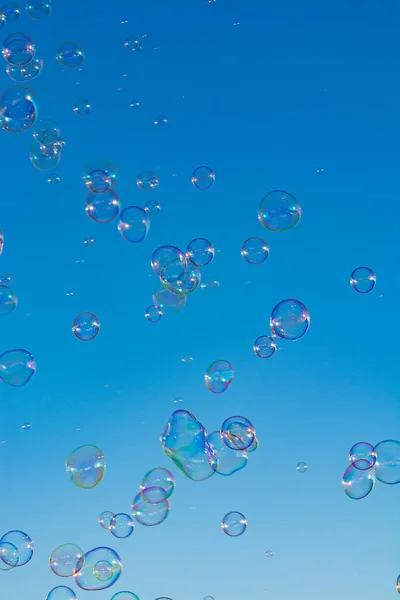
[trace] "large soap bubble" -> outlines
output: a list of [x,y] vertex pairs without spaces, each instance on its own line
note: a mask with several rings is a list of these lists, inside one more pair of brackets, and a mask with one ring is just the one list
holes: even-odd
[[82,549],[75,544],[68,543],[58,546],[52,553],[49,561],[50,567],[54,574],[61,577],[69,577],[75,575],[81,568],[83,564],[83,558],[84,553]]
[[5,90],[0,97],[0,122],[3,129],[11,133],[20,133],[30,128],[35,122],[37,115],[37,109],[32,90],[25,86],[19,85],[15,85]]
[[3,57],[8,64],[12,66],[19,67],[29,64],[33,59],[35,55],[35,43],[29,36],[21,32],[17,32],[8,35],[4,40],[3,43],[2,53]]
[[95,591],[107,589],[114,584],[120,577],[122,570],[122,564],[119,555],[112,549],[108,547],[98,547],[84,554],[83,559],[84,563],[80,571],[74,577],[76,583],[81,589],[89,591]]
[[273,333],[279,337],[286,340],[294,341],[301,338],[307,332],[310,325],[310,316],[307,309],[304,304],[294,299],[288,299],[282,301],[276,305],[272,311],[270,319],[270,326]]
[[385,440],[378,443],[374,448],[374,455],[376,456],[375,471],[376,479],[382,483],[391,485],[400,483],[400,441],[392,440]]
[[104,456],[100,449],[92,445],[85,445],[79,447],[70,454],[66,463],[66,471],[71,481],[78,487],[86,489],[90,489],[96,486],[102,480],[106,466]]
[[365,498],[373,489],[375,482],[375,473],[373,468],[368,468],[366,464],[363,470],[353,464],[352,464],[346,469],[342,479],[342,486],[345,493],[349,498],[357,500]]
[[258,218],[261,224],[266,228],[275,232],[282,232],[290,230],[297,225],[301,217],[301,207],[295,198],[290,194],[284,191],[277,190],[269,193],[261,200],[258,212]]
[[21,349],[16,349],[7,351],[0,355],[0,377],[3,381],[5,383],[14,387],[21,387],[25,385],[29,382],[36,370],[36,363],[34,358],[28,351]]

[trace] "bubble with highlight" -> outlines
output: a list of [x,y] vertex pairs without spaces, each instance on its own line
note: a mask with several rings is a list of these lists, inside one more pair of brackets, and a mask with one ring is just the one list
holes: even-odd
[[295,197],[285,191],[277,190],[269,193],[261,200],[258,211],[258,218],[262,226],[271,231],[278,232],[284,232],[293,228],[299,223],[301,216],[301,208]]
[[204,238],[194,238],[188,245],[186,251],[186,256],[191,263],[197,267],[202,267],[206,266],[211,263],[214,257],[215,250],[213,246],[210,241]]
[[79,588],[89,591],[97,591],[106,589],[114,585],[119,578],[122,572],[122,563],[118,554],[112,549],[108,547],[98,547],[84,554],[83,559],[84,563],[80,571],[74,577],[75,581]]
[[0,356],[0,377],[4,383],[14,387],[22,387],[28,383],[36,371],[36,363],[34,357],[27,351],[23,349],[15,349],[4,352]]
[[376,284],[376,276],[373,270],[368,267],[359,267],[354,269],[350,277],[350,284],[353,289],[357,292],[361,294],[366,294],[372,291]]
[[81,568],[83,564],[83,558],[84,553],[82,549],[75,544],[68,543],[59,546],[53,551],[50,557],[50,567],[54,574],[60,577],[70,577],[76,574]]
[[15,85],[5,90],[0,97],[0,122],[3,129],[11,133],[20,133],[27,130],[34,125],[37,115],[37,108],[33,93],[28,87],[20,85]]
[[246,530],[247,526],[247,519],[241,512],[233,511],[228,513],[223,517],[221,525],[222,529],[228,536],[233,537],[238,537],[243,534]]
[[140,243],[146,238],[150,227],[150,221],[145,210],[137,206],[131,206],[126,208],[121,212],[118,227],[118,231],[125,240],[131,243]]
[[208,367],[205,374],[205,382],[207,387],[212,393],[217,394],[224,393],[232,383],[234,378],[234,371],[230,362],[225,360],[217,360]]
[[98,317],[92,313],[88,312],[84,312],[77,315],[74,319],[72,326],[72,332],[74,333],[75,337],[82,341],[90,341],[96,338],[100,331],[100,323]]
[[80,488],[87,489],[93,488],[100,483],[104,475],[106,465],[104,455],[98,447],[91,445],[83,445],[74,450],[68,457],[66,463],[66,472],[73,484]]
[[288,299],[280,302],[273,308],[270,319],[270,325],[272,332],[280,338],[286,340],[294,341],[303,337],[308,330],[310,325],[310,316],[306,306],[299,301],[294,299]]

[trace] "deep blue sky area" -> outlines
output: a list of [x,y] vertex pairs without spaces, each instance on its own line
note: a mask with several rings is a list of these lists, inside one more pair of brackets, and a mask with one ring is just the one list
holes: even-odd
[[[41,116],[55,119],[66,142],[57,170],[61,184],[48,185],[49,172],[39,171],[28,161],[33,129],[16,135],[0,130],[1,183],[0,225],[5,237],[0,274],[10,273],[19,304],[15,312],[1,318],[0,351],[24,347],[34,355],[38,370],[26,387],[14,388],[0,382],[0,535],[17,528],[31,535],[36,551],[27,566],[0,573],[0,600],[44,600],[52,586],[66,584],[48,568],[51,550],[67,541],[79,544],[85,551],[108,544],[120,554],[125,570],[114,587],[97,593],[77,590],[78,600],[109,600],[118,590],[130,590],[143,599],[201,600],[210,594],[216,600],[389,600],[396,597],[396,579],[400,572],[399,486],[379,484],[361,501],[348,499],[340,482],[354,442],[399,439],[399,272],[400,8],[395,0],[356,2],[200,0],[136,1],[53,0],[53,15],[42,21],[30,20],[23,9],[19,22],[2,27],[0,37],[19,30],[31,36],[44,60],[43,73],[30,83]],[[192,482],[164,455],[158,437],[176,406],[176,397],[212,432],[230,415],[244,415],[254,423],[260,444],[245,469],[228,478],[216,475],[205,482]],[[203,281],[218,280],[220,287],[200,289],[188,297],[184,310],[150,325],[143,316],[158,282],[149,264],[153,250],[167,243],[183,248],[196,237],[209,238],[216,250],[214,261],[203,269]],[[142,244],[128,244],[117,232],[117,221],[101,226],[85,215],[86,188],[81,180],[86,162],[104,156],[118,167],[118,192],[122,207],[158,200],[162,209]],[[177,480],[167,521],[154,529],[138,525],[130,539],[116,540],[96,522],[101,511],[127,512],[144,474],[156,465],[171,468]],[[282,341],[272,359],[258,359],[252,350],[255,338],[268,334],[271,309],[285,298],[296,298],[307,306],[312,320],[308,333],[296,343]],[[299,226],[283,234],[263,229],[256,216],[261,198],[274,188],[291,192],[303,208]],[[81,444],[96,444],[108,462],[104,479],[92,491],[75,488],[65,473],[65,460]],[[216,359],[230,360],[235,370],[234,381],[225,394],[213,395],[204,384],[204,370]],[[76,339],[71,330],[73,318],[84,310],[96,313],[102,325],[99,336],[87,344]],[[79,42],[86,52],[82,70],[62,68],[55,58],[58,45],[67,38]],[[271,252],[264,265],[248,265],[239,254],[244,239],[263,236]],[[377,285],[369,295],[357,294],[349,284],[351,270],[364,264],[376,271]],[[220,528],[223,514],[237,510],[247,516],[248,528],[240,538],[229,538]],[[216,179],[210,190],[200,191],[191,184],[192,171],[201,164],[213,168]],[[159,187],[149,194],[137,189],[136,175],[147,168],[158,175]],[[83,119],[73,113],[77,99],[88,98],[93,110]],[[140,36],[143,51],[130,53],[123,45],[128,36]],[[0,92],[12,85],[1,57]],[[152,124],[160,112],[168,118],[165,128]],[[307,473],[296,472],[299,460],[308,463]]]

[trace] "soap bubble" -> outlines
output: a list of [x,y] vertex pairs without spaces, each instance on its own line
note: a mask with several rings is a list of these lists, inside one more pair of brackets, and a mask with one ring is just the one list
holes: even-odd
[[56,55],[57,60],[63,67],[68,68],[75,68],[81,66],[85,58],[84,51],[81,45],[74,41],[67,40],[61,43],[57,50]]
[[[0,540],[0,545],[3,543],[7,543],[17,548],[18,554],[18,560],[17,564],[12,564],[8,566],[22,567],[32,559],[34,547],[32,539],[24,532],[17,530],[11,530],[2,536]],[[13,563],[15,562],[15,558],[14,553],[6,551],[8,553],[2,553],[1,560],[7,564],[7,561]]]
[[275,306],[271,314],[270,321],[270,325],[273,332],[275,334],[280,338],[293,341],[301,338],[308,330],[310,323],[310,317],[307,309],[304,304],[294,299],[288,299],[282,301]]
[[373,489],[375,482],[375,473],[373,468],[369,468],[361,469],[352,464],[346,469],[342,479],[342,486],[345,493],[349,498],[357,500],[362,499],[368,495]]
[[191,241],[188,245],[186,251],[186,256],[191,263],[197,267],[203,267],[209,264],[213,260],[215,251],[213,246],[210,241],[204,238],[196,238]]
[[114,596],[110,599],[113,600],[139,600],[139,597],[135,594],[131,592],[126,591],[122,591],[112,595]]
[[111,519],[115,516],[113,512],[109,511],[105,511],[100,514],[98,521],[100,525],[103,529],[109,530]]
[[94,339],[98,334],[100,330],[100,323],[98,319],[95,314],[88,312],[84,312],[86,313],[81,313],[75,317],[72,327],[72,331],[77,338],[82,341],[90,341]]
[[84,98],[81,98],[76,101],[73,107],[73,111],[76,115],[82,117],[90,115],[91,107],[90,101]]
[[31,19],[38,20],[46,18],[50,15],[52,10],[51,6],[52,0],[28,0],[26,6],[25,6],[27,14]]
[[140,42],[138,38],[134,36],[131,36],[127,37],[124,43],[125,48],[126,48],[131,51],[135,51],[139,49],[140,49]]
[[177,265],[177,270],[181,268],[180,272],[184,272],[187,266],[187,261],[184,253],[177,247],[168,245],[164,245],[156,249],[151,256],[151,266],[155,274],[159,277],[161,277],[163,271],[167,266],[172,264]]
[[57,586],[50,591],[47,596],[46,600],[77,600],[77,597],[74,591],[70,588],[66,586]]
[[29,430],[31,428],[31,424],[28,422],[24,422],[21,427],[24,430]]
[[145,316],[147,320],[151,323],[156,323],[160,321],[163,316],[163,312],[161,308],[157,305],[154,305],[154,304],[149,306],[146,310]]
[[265,555],[267,558],[271,558],[273,556],[273,552],[271,550],[267,550],[265,554]]
[[102,193],[90,193],[86,202],[86,214],[95,222],[103,224],[108,223],[115,219],[118,216],[120,208],[119,197],[112,189],[110,189]]
[[20,10],[18,6],[15,2],[8,2],[0,7],[0,12],[2,13],[4,20],[6,24],[12,24],[16,22],[20,16]]
[[224,421],[221,427],[221,436],[224,442],[230,449],[237,450],[245,450],[252,445],[256,436],[254,426],[247,418],[240,416],[231,416]]
[[25,82],[30,81],[36,78],[42,71],[44,63],[43,59],[37,52],[35,56],[27,65],[19,66],[12,66],[7,64],[6,68],[6,72],[9,77],[16,82]]
[[350,449],[349,454],[349,460],[356,468],[367,469],[374,466],[376,461],[376,456],[374,452],[374,447],[370,444],[366,442],[358,442]]
[[126,208],[121,212],[118,227],[118,231],[125,240],[132,243],[141,243],[146,237],[150,227],[150,221],[145,210],[137,206],[131,206]]
[[59,140],[60,130],[57,124],[51,119],[45,118],[41,118],[36,122],[33,134],[35,140],[39,145],[43,145],[51,142],[55,142]]
[[20,85],[15,85],[5,90],[0,97],[0,122],[3,129],[11,133],[20,133],[30,128],[35,122],[37,114],[37,108],[32,92],[28,87]]
[[118,169],[108,160],[101,158],[96,158],[85,165],[84,170],[83,180],[88,189],[92,192],[100,194],[115,188],[118,181]]
[[94,487],[100,482],[103,477],[106,466],[104,456],[100,449],[92,445],[86,445],[76,448],[68,457],[66,463],[66,471],[71,481],[79,488],[90,489]]
[[6,285],[0,285],[0,315],[9,315],[14,311],[18,304],[18,300],[16,294]]
[[0,570],[4,571],[9,570],[17,566],[19,561],[19,552],[16,546],[8,542],[2,541],[0,539]]
[[50,557],[50,567],[54,574],[61,577],[69,577],[75,575],[83,566],[83,558],[84,553],[82,549],[75,544],[68,543],[59,546],[53,551]]
[[56,168],[60,161],[61,157],[61,151],[62,147],[56,142],[52,142],[45,144],[39,145],[33,142],[29,155],[30,160],[33,166],[39,170],[46,171]]
[[158,178],[153,172],[149,171],[141,171],[137,177],[137,185],[141,191],[150,191],[154,189],[158,186],[159,182]]
[[215,175],[211,168],[205,166],[201,166],[196,168],[193,172],[192,177],[192,183],[197,189],[204,190],[210,188],[214,184],[215,180]]
[[59,174],[53,173],[49,175],[48,180],[47,180],[50,185],[58,185],[61,181]]
[[141,524],[148,527],[156,526],[162,523],[167,517],[169,513],[170,507],[169,501],[166,499],[156,503],[151,503],[144,500],[142,494],[138,493],[132,501],[131,512],[136,521]]
[[134,529],[134,523],[131,517],[125,513],[117,513],[111,518],[110,522],[109,529],[113,536],[120,539],[124,539],[128,537],[133,533]]
[[161,126],[165,126],[168,122],[167,118],[163,115],[162,114],[158,115],[154,121],[154,125],[161,127]]
[[12,279],[11,275],[9,274],[5,274],[0,276],[0,285],[9,287],[11,285]]
[[385,440],[378,443],[374,448],[373,452],[376,457],[376,461],[374,469],[375,471],[376,479],[382,483],[391,485],[400,483],[400,441],[392,440]]
[[226,514],[223,519],[221,525],[222,529],[228,536],[233,537],[237,537],[243,534],[247,527],[247,520],[243,514],[239,512],[233,511]]
[[177,292],[173,292],[165,288],[164,285],[160,285],[154,292],[152,297],[153,303],[161,308],[163,312],[163,315],[174,314],[180,312],[184,307],[186,303],[186,295],[182,293]]
[[256,355],[261,358],[269,358],[273,356],[277,349],[276,344],[273,338],[269,336],[260,336],[255,340],[253,348]]
[[144,477],[140,485],[140,491],[144,500],[151,503],[157,503],[169,498],[172,494],[175,488],[175,481],[173,475],[169,470],[162,467],[158,467],[149,471]]
[[368,267],[357,267],[351,274],[350,279],[350,283],[353,289],[357,292],[363,294],[369,293],[375,287],[376,281],[376,276],[373,270]]
[[175,293],[189,294],[196,290],[200,283],[201,279],[201,274],[197,267],[190,265],[186,266],[182,271],[182,264],[180,259],[176,259],[176,260],[168,264],[162,269],[160,279],[165,288]]
[[303,473],[307,471],[308,467],[308,465],[304,462],[300,462],[296,465],[296,469],[299,473]]
[[161,209],[161,207],[158,201],[154,200],[150,200],[146,202],[144,209],[150,219],[156,217],[159,213]]
[[106,589],[113,585],[120,577],[122,570],[122,565],[120,557],[113,549],[106,547],[98,547],[86,553],[83,557],[84,564],[80,571],[75,576],[75,582],[81,589],[89,591],[96,591]]
[[231,363],[225,360],[217,360],[209,366],[205,374],[205,382],[207,387],[212,393],[219,394],[226,391],[234,379],[234,371]]
[[247,451],[232,449],[225,444],[222,438],[220,431],[215,431],[208,436],[208,441],[218,460],[217,473],[224,476],[229,476],[242,469],[247,465],[248,459]]
[[21,67],[31,62],[35,55],[35,44],[31,37],[22,32],[10,33],[4,40],[2,52],[3,57],[8,64],[15,67]]
[[400,574],[397,579],[396,585],[396,589],[399,594],[400,594]]
[[245,261],[251,264],[261,264],[268,258],[269,254],[269,249],[268,245],[262,238],[256,237],[252,237],[243,242],[241,250],[241,255]]
[[295,198],[285,191],[277,190],[269,193],[261,200],[258,212],[258,218],[262,226],[274,232],[282,232],[290,230],[297,225],[301,217],[301,207]]
[[28,383],[36,370],[36,363],[32,355],[28,351],[21,349],[15,349],[4,352],[0,356],[0,377],[3,381],[5,383],[14,387],[22,387]]

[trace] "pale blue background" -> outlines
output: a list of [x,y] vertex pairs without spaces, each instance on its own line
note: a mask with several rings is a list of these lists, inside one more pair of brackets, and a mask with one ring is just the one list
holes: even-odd
[[[123,1],[55,0],[52,17],[36,23],[23,16],[18,24],[4,27],[0,36],[20,30],[32,35],[46,63],[42,74],[32,85],[43,117],[55,118],[67,143],[58,170],[62,184],[54,186],[28,162],[31,132],[15,136],[0,131],[1,181],[0,225],[6,236],[0,271],[11,273],[20,306],[1,322],[0,351],[21,347],[34,353],[38,372],[24,389],[0,385],[0,460],[1,486],[0,533],[16,528],[31,534],[36,552],[29,565],[0,575],[0,600],[44,600],[51,587],[64,583],[50,572],[47,560],[54,546],[70,541],[86,549],[109,544],[119,552],[126,570],[117,585],[101,593],[78,592],[79,599],[108,600],[118,590],[129,589],[145,600],[168,596],[175,600],[201,600],[208,594],[219,600],[371,600],[396,598],[395,582],[399,572],[399,486],[377,485],[367,499],[353,502],[342,493],[341,480],[350,446],[361,440],[399,439],[399,275],[398,264],[400,92],[398,73],[400,9],[397,2],[297,2],[171,0]],[[244,471],[229,478],[215,477],[204,483],[189,482],[164,455],[157,439],[179,396],[211,432],[228,416],[242,413],[254,422],[261,445]],[[196,292],[180,315],[150,326],[143,316],[157,282],[149,267],[151,252],[164,243],[182,247],[196,236],[209,238],[219,251],[203,277],[220,280],[220,288]],[[86,192],[81,180],[84,164],[99,155],[111,160],[120,168],[118,189],[123,207],[157,198],[163,207],[143,245],[129,245],[117,234],[116,222],[103,226],[91,222],[84,212]],[[157,529],[138,527],[130,539],[117,541],[96,522],[102,510],[127,511],[145,472],[156,465],[172,467],[178,482],[169,519]],[[256,337],[268,332],[269,312],[278,301],[295,296],[310,308],[310,332],[297,344],[284,343],[272,360],[257,360],[251,348]],[[260,198],[276,187],[293,193],[303,208],[303,219],[295,231],[270,234],[256,220]],[[70,451],[84,443],[98,444],[107,458],[107,472],[99,487],[86,492],[72,486],[63,466]],[[235,381],[225,395],[215,397],[204,387],[204,370],[215,359],[229,359],[235,367]],[[87,52],[83,70],[63,70],[54,58],[58,43],[69,38],[79,41]],[[93,343],[80,343],[70,331],[74,316],[85,309],[97,313],[103,328]],[[246,265],[239,253],[243,240],[263,234],[271,247],[270,259],[262,266]],[[367,297],[356,294],[348,284],[350,272],[359,265],[369,265],[377,274],[377,287]],[[245,513],[249,527],[243,537],[231,540],[220,530],[221,517],[232,509]],[[213,189],[200,193],[190,183],[192,169],[201,164],[212,166],[217,177]],[[143,169],[155,169],[161,182],[155,194],[145,194],[136,188],[136,174]],[[71,109],[79,97],[88,97],[94,107],[88,119],[79,119]],[[128,35],[143,35],[143,53],[129,53],[122,45]],[[152,122],[160,112],[168,117],[168,126],[158,130]],[[309,470],[301,475],[294,470],[298,461],[308,462]],[[12,84],[5,73],[1,75],[1,90]],[[86,235],[96,239],[92,247],[82,245]],[[180,362],[185,354],[195,357],[192,365]],[[33,423],[30,431],[20,430],[24,420]]]

